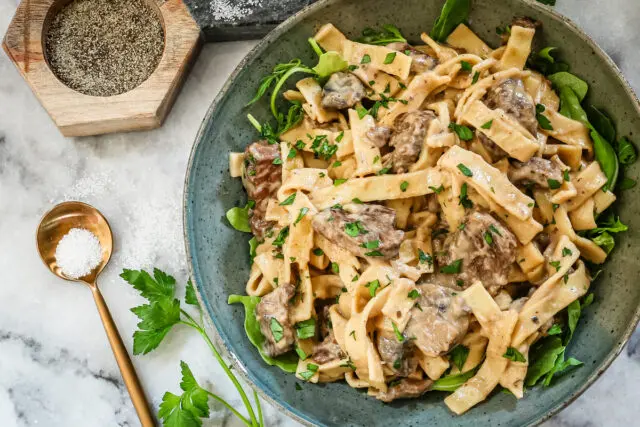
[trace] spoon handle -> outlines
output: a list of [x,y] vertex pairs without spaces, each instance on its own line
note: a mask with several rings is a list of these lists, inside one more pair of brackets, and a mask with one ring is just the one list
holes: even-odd
[[92,284],[90,287],[104,327],[125,384],[128,390],[131,399],[143,427],[155,427],[156,424],[149,407],[146,397],[128,353],[115,324],[104,299],[96,284]]

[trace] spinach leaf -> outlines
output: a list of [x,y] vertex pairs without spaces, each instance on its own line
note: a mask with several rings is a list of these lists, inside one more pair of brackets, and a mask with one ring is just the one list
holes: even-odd
[[564,352],[565,348],[562,344],[562,340],[557,336],[549,336],[539,341],[531,350],[529,355],[530,363],[525,380],[525,384],[529,387],[534,386],[539,380],[553,369],[559,355]]
[[592,130],[590,134],[594,144],[594,150],[596,159],[600,165],[604,173],[607,178],[607,182],[603,188],[605,190],[613,190],[617,181],[619,170],[619,163],[618,158],[611,144],[604,139],[596,130]]
[[617,148],[617,153],[619,160],[620,164],[627,165],[633,163],[637,160],[637,153],[635,147],[629,140],[627,137],[623,137],[618,141]]
[[588,85],[585,81],[570,73],[565,71],[552,74],[547,77],[553,84],[558,90],[560,90],[565,87],[571,88],[579,99],[581,103],[584,99],[588,90]]
[[452,363],[461,371],[468,357],[470,350],[468,347],[461,344],[459,344],[449,353],[449,357]]
[[615,142],[616,138],[616,132],[612,122],[606,114],[600,110],[592,106],[587,106],[587,111],[588,119],[591,124],[596,131],[606,140],[610,142]]
[[249,224],[248,212],[251,207],[251,203],[247,203],[247,204],[244,208],[236,207],[231,209],[226,212],[226,217],[233,228],[239,231],[246,232],[250,233],[251,231]]
[[473,377],[479,368],[479,366],[464,373],[463,373],[442,377],[434,382],[431,388],[432,390],[452,392],[454,391],[462,385],[468,380]]
[[567,318],[568,330],[564,342],[565,347],[568,344],[572,337],[577,325],[579,319],[581,315],[581,306],[579,300],[574,300],[567,308]]
[[615,241],[613,237],[607,232],[603,232],[603,233],[591,239],[595,243],[603,249],[608,255],[612,251],[615,246]]
[[460,24],[464,22],[468,19],[469,13],[471,6],[471,0],[446,0],[440,15],[437,19],[429,36],[436,41],[441,42],[445,42],[450,33]]
[[568,86],[564,86],[559,89],[559,94],[561,102],[561,106],[560,113],[574,120],[579,121],[588,126],[590,126],[586,112],[583,110],[578,97],[572,88]]
[[265,338],[262,334],[259,323],[256,316],[255,311],[257,305],[260,301],[260,297],[256,297],[236,295],[230,295],[228,299],[228,304],[242,303],[245,309],[245,321],[244,323],[245,331],[249,340],[258,350],[261,356],[266,363],[272,366],[276,366],[286,372],[295,373],[298,362],[298,357],[294,351],[275,358],[270,357],[263,352],[263,345]]
[[615,216],[611,211],[607,216],[603,218],[598,220],[598,227],[589,231],[587,235],[592,236],[600,234],[604,232],[615,233],[624,232],[628,230],[628,226],[621,222],[619,218]]

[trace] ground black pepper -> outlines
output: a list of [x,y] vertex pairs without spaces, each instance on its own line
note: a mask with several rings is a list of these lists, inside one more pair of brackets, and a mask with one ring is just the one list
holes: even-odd
[[145,0],[75,0],[63,8],[53,17],[46,36],[46,56],[52,71],[67,86],[81,93],[96,96],[111,96],[130,91],[145,81],[155,70],[160,60],[164,47],[164,34],[159,15]]

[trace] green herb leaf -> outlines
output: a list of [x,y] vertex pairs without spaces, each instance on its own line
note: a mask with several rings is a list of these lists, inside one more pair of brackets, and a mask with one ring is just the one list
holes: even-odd
[[360,246],[366,249],[375,249],[379,247],[379,240],[372,240],[374,241],[369,241],[362,244]]
[[313,254],[317,256],[321,256],[324,255],[324,251],[323,250],[319,248],[315,248],[314,250],[313,248]]
[[468,177],[472,177],[473,175],[472,171],[465,165],[461,163],[460,162],[457,166],[457,167],[461,172],[464,176]]
[[463,373],[442,377],[434,382],[431,388],[431,390],[450,392],[453,392],[474,376],[477,371],[479,367],[473,369],[464,373]]
[[562,250],[562,256],[568,256],[572,255],[572,251],[569,248],[565,247]]
[[394,333],[398,342],[403,342],[405,341],[405,337],[403,335],[399,330],[395,322],[393,321],[391,321]]
[[400,188],[402,192],[406,192],[407,189],[409,185],[409,182],[405,181],[404,181],[400,184]]
[[449,264],[440,268],[440,273],[447,274],[459,274],[462,266],[462,259],[457,259]]
[[512,347],[508,347],[506,352],[507,353],[503,354],[503,357],[515,362],[526,362],[526,359],[516,348]]
[[428,265],[432,265],[433,264],[433,260],[430,254],[425,253],[422,249],[418,249],[419,262],[422,263],[428,263]]
[[352,203],[359,204],[363,204],[363,202],[358,198],[353,198],[352,201]]
[[270,320],[270,324],[269,324],[272,335],[273,338],[276,343],[280,341],[284,336],[284,330],[282,324],[275,318],[271,318]]
[[472,66],[469,62],[465,61],[460,62],[462,72],[463,71],[471,72],[472,70]]
[[300,339],[306,339],[314,337],[316,332],[316,322],[314,318],[310,318],[310,319],[296,323],[294,327],[296,330],[297,337]]
[[553,324],[552,326],[547,332],[548,335],[561,335],[563,331],[560,325],[556,324]]
[[617,148],[617,154],[620,164],[627,165],[635,162],[637,158],[637,154],[636,150],[634,146],[627,137],[623,137],[618,141]]
[[374,251],[367,252],[364,254],[365,256],[376,257],[383,257],[384,255],[379,251],[378,250],[374,250]]
[[493,243],[493,238],[490,232],[491,231],[486,231],[483,233],[483,237],[487,245],[491,246]]
[[587,106],[586,110],[589,121],[595,130],[606,140],[613,143],[616,139],[616,131],[614,126],[610,118],[602,111],[592,106]]
[[431,38],[438,42],[445,42],[450,33],[460,24],[467,21],[471,6],[471,0],[447,0],[442,8],[440,16],[438,17],[430,34]]
[[186,286],[185,302],[190,305],[196,306],[199,307],[199,303],[196,294],[192,281],[189,279]]
[[228,304],[242,303],[245,310],[245,319],[244,326],[246,334],[252,344],[259,352],[263,360],[270,366],[276,366],[286,372],[295,373],[297,368],[298,358],[295,352],[291,352],[274,358],[266,355],[263,350],[263,346],[265,339],[260,330],[260,325],[255,313],[256,306],[260,301],[260,297],[245,296],[237,295],[229,295]]
[[260,244],[255,236],[249,240],[249,248],[250,260],[253,264],[253,260],[257,254],[256,251],[258,245]]
[[619,165],[618,158],[613,148],[609,142],[605,140],[595,131],[591,131],[590,135],[594,143],[594,148],[595,156],[603,172],[607,178],[607,183],[603,188],[606,190],[613,190],[617,181],[619,170]]
[[356,41],[362,43],[376,45],[386,45],[395,42],[407,43],[407,40],[402,35],[399,29],[393,25],[388,24],[382,26],[382,30],[376,30],[372,28],[365,28],[362,33],[362,37]]
[[470,349],[466,346],[459,344],[451,350],[449,354],[449,358],[453,364],[453,365],[457,367],[459,371],[462,371],[462,368],[466,362],[467,359],[470,352]]
[[547,117],[541,114],[545,111],[545,107],[541,104],[537,104],[536,107],[536,117],[539,125],[542,129],[547,130],[553,130],[551,123]]
[[481,74],[477,71],[473,73],[472,82],[471,84],[473,85],[477,83],[479,79],[480,75]]
[[556,271],[559,271],[561,265],[560,261],[550,261],[549,264],[553,267],[554,267]]
[[370,296],[373,298],[375,295],[377,290],[380,286],[380,284],[379,280],[376,279],[376,280],[370,282],[365,285],[365,287],[369,289]]
[[338,186],[345,183],[349,179],[335,179],[333,183],[334,186]]
[[391,169],[388,167],[382,169],[377,172],[377,175],[383,175],[388,173]]
[[453,122],[452,121],[449,125],[449,129],[450,129],[456,133],[460,139],[464,141],[468,141],[472,139],[473,137],[473,133],[469,127],[463,125],[459,125]]
[[547,77],[553,84],[558,90],[567,87],[571,89],[579,99],[579,103],[583,101],[588,91],[588,84],[584,81],[576,76],[568,72],[557,72],[559,73],[552,74]]
[[383,62],[383,64],[389,64],[393,63],[397,54],[396,52],[392,52],[387,54]]
[[467,192],[468,192],[468,188],[466,183],[464,183],[461,187],[461,191],[459,197],[459,204],[463,206],[464,208],[469,209],[473,208],[474,204],[473,203],[468,197]]
[[293,193],[289,196],[282,202],[278,205],[283,206],[292,205],[294,202],[296,198],[297,194],[297,192],[295,193]]
[[437,187],[429,186],[429,188],[436,194],[440,194],[443,190],[444,192],[444,186],[441,184],[440,186],[436,188]]
[[369,54],[365,54],[362,58],[360,63],[362,64],[366,64],[371,62],[371,58]]
[[152,302],[168,299],[173,299],[175,294],[175,279],[158,269],[154,269],[154,277],[144,270],[134,270],[124,269],[120,276],[123,279],[137,290],[143,298],[147,299]]
[[164,427],[182,427],[201,426],[202,422],[199,418],[208,418],[210,415],[208,403],[209,396],[207,391],[198,384],[190,369],[186,363],[182,361],[180,362],[182,377],[180,388],[184,391],[180,397],[168,392],[164,395],[158,411],[158,417],[162,419]]
[[274,240],[272,243],[273,246],[279,247],[283,246],[284,243],[289,233],[289,226],[287,226],[280,230],[280,231],[278,235]]
[[480,127],[484,129],[489,129],[491,128],[493,123],[493,119],[485,123]]
[[252,204],[248,203],[244,208],[235,207],[227,211],[226,216],[227,219],[234,229],[244,232],[252,232],[249,223],[249,210]]
[[412,299],[413,300],[417,299],[420,295],[420,294],[417,289],[412,289],[408,294],[408,298]]
[[561,183],[558,181],[554,179],[547,179],[547,183],[548,183],[550,189],[558,189],[561,187]]
[[540,340],[530,351],[530,361],[525,380],[525,384],[529,387],[533,386],[545,375],[552,370],[559,355],[564,352],[565,348],[562,344],[562,340],[556,336],[550,336]]
[[351,237],[356,237],[362,234],[363,235],[368,233],[361,221],[356,221],[354,222],[345,224],[345,233]]
[[603,249],[608,255],[612,251],[615,246],[615,241],[612,235],[607,232],[603,232],[603,233],[591,239],[595,243],[599,246],[603,248]]
[[294,226],[300,222],[304,216],[308,213],[309,209],[308,207],[302,207],[300,210],[298,215],[295,221],[294,222]]
[[312,68],[317,74],[321,78],[325,78],[331,75],[331,74],[345,70],[349,64],[338,52],[330,51],[325,53],[320,56],[318,64]]

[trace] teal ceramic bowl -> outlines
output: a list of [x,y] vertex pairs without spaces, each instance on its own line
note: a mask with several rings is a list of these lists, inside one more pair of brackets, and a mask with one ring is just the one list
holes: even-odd
[[[306,40],[322,23],[332,22],[353,39],[366,27],[390,23],[398,25],[409,39],[417,41],[422,31],[430,31],[444,0],[322,0],[288,20],[267,36],[239,65],[209,109],[194,145],[186,177],[184,220],[186,243],[192,275],[203,303],[218,334],[218,345],[227,351],[237,371],[271,403],[293,418],[305,424],[387,426],[391,423],[398,425],[515,426],[535,425],[550,417],[571,402],[601,375],[620,351],[638,322],[640,297],[640,265],[633,249],[640,238],[640,200],[636,199],[638,188],[624,193],[619,208],[623,221],[630,226],[594,287],[596,302],[588,309],[570,345],[569,354],[585,362],[584,366],[561,378],[552,387],[527,390],[525,398],[518,401],[511,395],[496,393],[461,417],[452,415],[442,401],[445,393],[429,393],[420,399],[384,404],[342,383],[303,386],[301,391],[296,390],[294,377],[264,363],[245,335],[243,328],[243,308],[226,304],[228,294],[243,293],[249,272],[248,235],[232,230],[223,216],[233,206],[245,204],[246,198],[239,179],[229,177],[228,156],[229,151],[240,151],[258,136],[246,118],[247,110],[244,106],[253,96],[261,78],[276,64],[298,57],[307,63],[313,63],[314,55]],[[494,46],[498,44],[495,28],[510,22],[514,16],[529,16],[544,22],[538,46],[558,46],[572,69],[590,84],[589,104],[603,108],[614,118],[620,135],[640,135],[640,108],[637,99],[609,57],[567,19],[530,0],[473,0],[471,26],[479,35]],[[265,100],[249,110],[261,121],[271,117]],[[637,177],[636,170],[630,169],[626,175]]]

